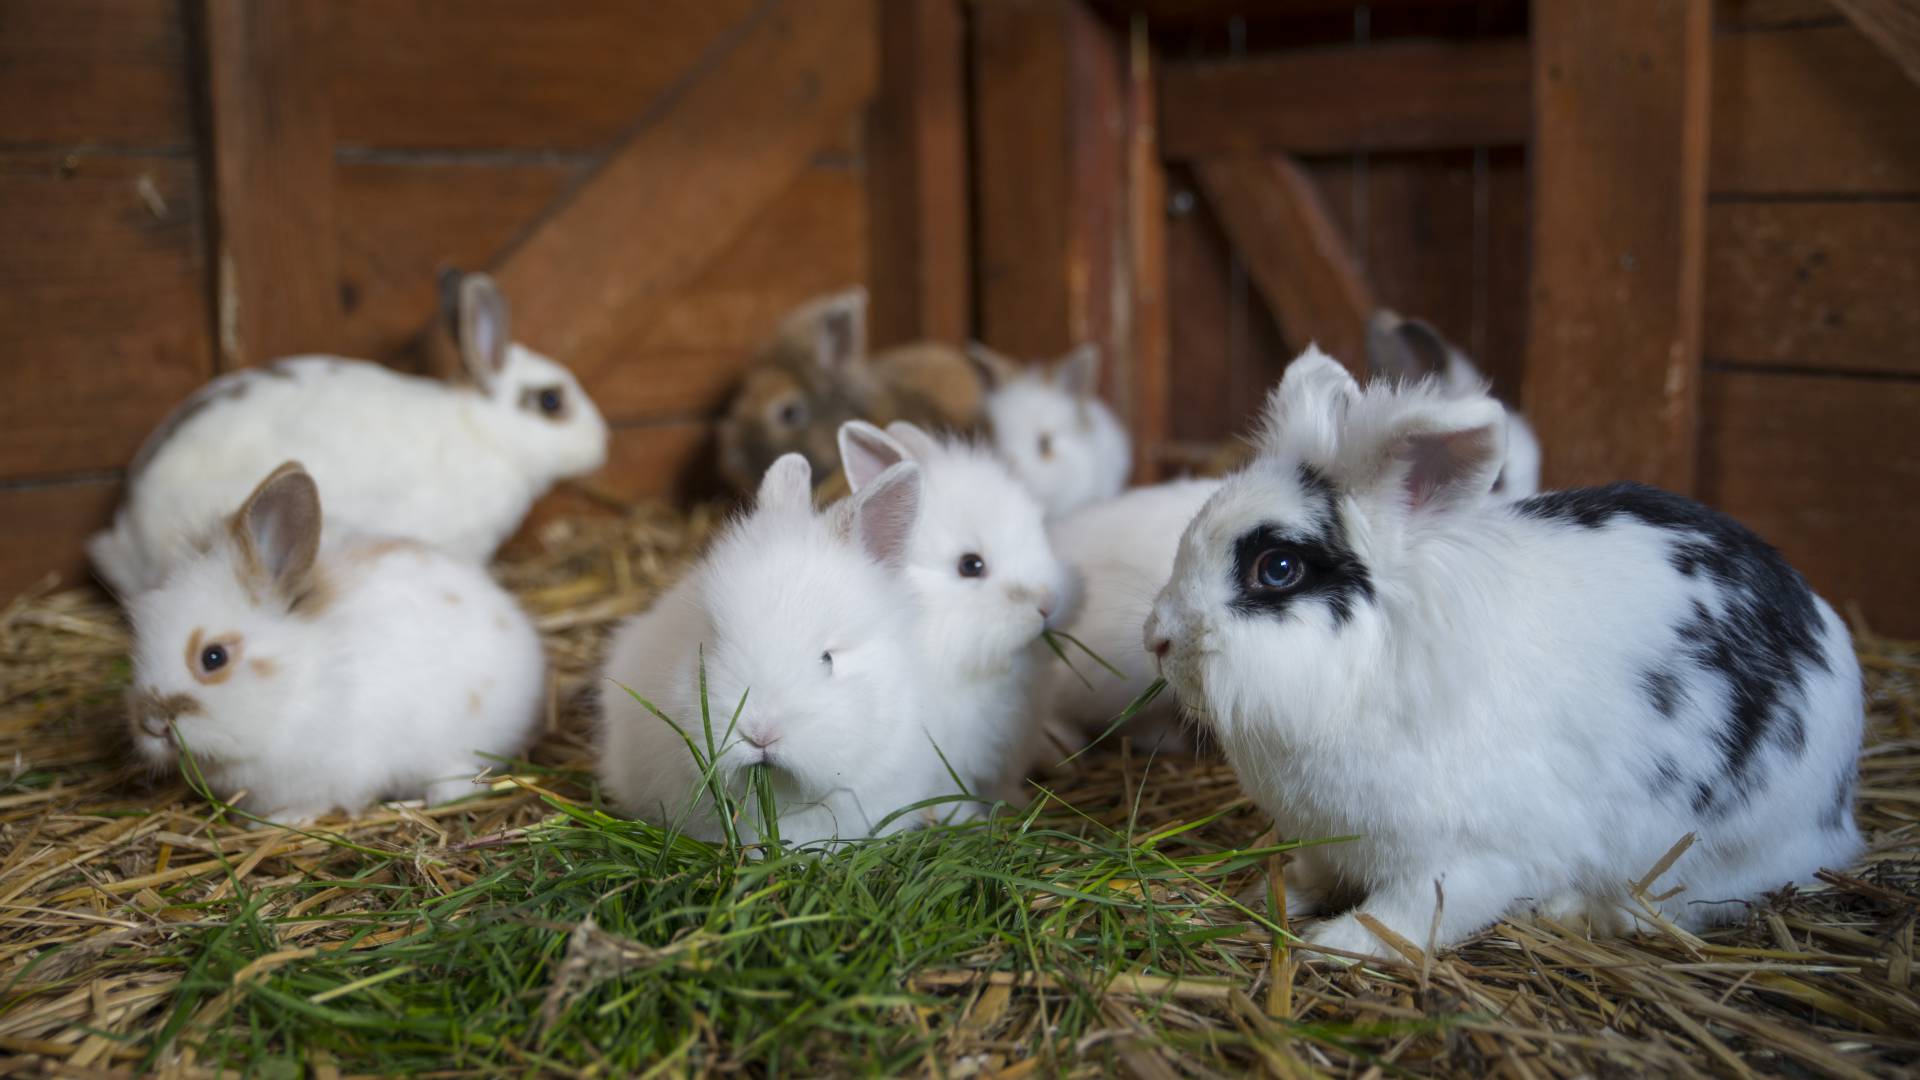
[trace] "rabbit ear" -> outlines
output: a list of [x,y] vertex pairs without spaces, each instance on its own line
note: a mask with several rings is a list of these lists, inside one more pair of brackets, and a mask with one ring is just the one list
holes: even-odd
[[[1372,476],[1370,483],[1378,496],[1395,499],[1410,510],[1439,509],[1473,503],[1491,491],[1504,459],[1505,411],[1499,403],[1486,396],[1452,400],[1426,398],[1387,424],[1383,443],[1371,451],[1378,464],[1358,474]],[[1355,453],[1368,451],[1356,446]]]
[[888,424],[885,431],[904,447],[909,458],[924,462],[930,459],[939,452],[939,445],[934,437],[918,426],[908,421],[895,421]]
[[838,370],[859,362],[866,356],[867,292],[862,288],[853,288],[820,301],[814,333],[815,355],[821,367],[828,370]]
[[857,493],[851,498],[851,517],[854,536],[867,554],[883,565],[896,569],[904,565],[908,546],[918,516],[921,491],[921,474],[918,466],[911,462],[903,462],[888,468],[864,490]]
[[508,305],[489,275],[469,272],[461,277],[458,289],[457,338],[462,359],[467,371],[484,392],[490,392],[494,381],[506,366],[510,336]]
[[1018,362],[990,348],[983,343],[975,341],[968,344],[965,350],[966,357],[986,388],[992,390],[1006,385],[1019,375],[1021,366]]
[[1100,350],[1096,344],[1089,342],[1080,344],[1057,363],[1054,375],[1056,383],[1068,393],[1078,398],[1093,397],[1097,391],[1100,356]]
[[299,463],[291,460],[276,468],[251,494],[233,518],[229,526],[241,554],[242,572],[249,582],[270,589],[290,603],[307,593],[318,551],[323,520],[317,484]]
[[1370,318],[1367,336],[1367,355],[1370,378],[1383,378],[1405,382],[1442,374],[1449,364],[1450,346],[1432,325],[1420,319],[1406,319],[1389,310],[1381,309]]
[[1280,383],[1268,396],[1259,444],[1263,453],[1275,452],[1285,441],[1286,445],[1313,449],[1317,455],[1329,455],[1338,447],[1338,430],[1353,402],[1360,397],[1360,387],[1347,370],[1315,345],[1311,346],[1287,367]]
[[865,421],[853,420],[842,424],[838,431],[838,449],[850,490],[857,493],[888,468],[909,459],[907,449],[886,432]]
[[788,453],[777,459],[764,473],[756,497],[755,512],[767,510],[811,512],[811,470],[806,457],[797,453]]

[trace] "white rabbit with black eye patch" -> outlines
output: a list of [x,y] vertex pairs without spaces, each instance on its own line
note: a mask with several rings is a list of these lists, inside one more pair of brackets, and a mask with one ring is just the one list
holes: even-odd
[[985,407],[995,449],[1042,504],[1049,518],[1057,518],[1081,506],[1121,493],[1132,468],[1129,437],[1110,408],[1097,397],[1099,352],[1095,345],[1084,344],[1053,364],[1022,365],[976,343],[969,348],[969,356],[990,388]]
[[[716,752],[714,778],[752,807],[748,769],[759,764],[770,769],[782,841],[805,844],[828,839],[852,839],[921,824],[923,812],[891,817],[904,807],[957,792],[921,721],[926,705],[921,663],[914,645],[915,603],[902,571],[921,500],[921,471],[911,463],[890,469],[832,514],[812,510],[809,466],[800,454],[779,457],[764,475],[752,513],[732,523],[703,560],[648,611],[626,622],[614,635],[604,667],[598,770],[604,788],[619,807],[663,827],[680,826],[690,835],[717,841],[724,833],[704,778],[680,733],[688,735],[704,757]],[[759,835],[753,820],[741,820],[740,830],[749,840]],[[707,718],[702,715],[700,676],[704,664]],[[634,694],[653,704],[667,719],[654,715]]]
[[197,391],[152,433],[128,469],[129,492],[111,527],[89,541],[88,551],[101,578],[123,597],[157,586],[171,565],[191,553],[195,541],[243,499],[261,475],[283,460],[299,458],[327,494],[329,528],[423,540],[467,561],[485,561],[520,523],[533,501],[559,479],[593,471],[606,460],[607,426],[572,374],[552,360],[509,340],[506,302],[485,274],[466,274],[448,293],[468,380],[462,386],[401,374],[374,363],[322,356],[296,357],[223,375]]
[[915,635],[926,666],[928,726],[948,763],[975,794],[1018,800],[1021,783],[1040,749],[1027,707],[1042,664],[1053,661],[1039,637],[1070,599],[1070,573],[1051,551],[1040,506],[1000,460],[983,448],[957,436],[937,440],[912,424],[895,423],[883,431],[863,421],[844,423],[839,432],[840,455],[851,487],[858,494],[902,462],[917,463],[923,478],[922,508],[905,556],[905,573],[921,611]]
[[[1191,523],[1145,632],[1172,685],[1222,745],[1250,795],[1292,836],[1360,836],[1306,851],[1288,880],[1291,896],[1321,902],[1339,890],[1364,896],[1358,909],[1409,940],[1424,943],[1443,887],[1438,943],[1451,946],[1519,908],[1586,916],[1603,931],[1628,924],[1629,888],[1686,834],[1699,838],[1645,897],[1665,917],[1687,928],[1740,917],[1765,893],[1849,862],[1862,847],[1851,809],[1863,721],[1861,676],[1845,625],[1772,548],[1737,523],[1694,502],[1638,484],[1574,490],[1505,503],[1487,493],[1500,463],[1504,413],[1491,398],[1450,399],[1434,384],[1357,386],[1338,364],[1313,349],[1289,367],[1271,402],[1258,461],[1225,483]],[[1352,913],[1314,926],[1310,942],[1368,955],[1390,952]]]
[[[1434,326],[1422,320],[1403,317],[1390,310],[1380,309],[1369,319],[1367,341],[1369,378],[1384,378],[1410,382],[1425,378],[1435,379],[1445,395],[1452,398],[1478,397],[1488,392],[1488,382],[1463,351],[1444,338]],[[1515,408],[1506,409],[1503,457],[1492,488],[1495,495],[1515,500],[1535,494],[1539,488],[1543,451],[1526,418]]]
[[321,537],[321,492],[304,468],[289,461],[266,478],[225,525],[204,539],[201,552],[176,564],[160,586],[130,599],[134,636],[130,723],[136,752],[155,769],[173,767],[183,745],[219,796],[243,796],[242,808],[275,821],[303,822],[336,809],[356,811],[381,798],[426,798],[430,804],[476,792],[472,777],[523,749],[534,735],[543,699],[546,660],[538,636],[517,604],[477,566],[415,542],[393,538]]

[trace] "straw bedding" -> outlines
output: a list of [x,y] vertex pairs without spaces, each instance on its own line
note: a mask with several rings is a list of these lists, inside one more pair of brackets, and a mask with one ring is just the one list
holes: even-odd
[[[1525,1077],[1635,1073],[1895,1075],[1920,1063],[1920,998],[1914,991],[1915,920],[1920,907],[1920,648],[1858,633],[1873,713],[1858,807],[1872,850],[1859,864],[1754,912],[1748,924],[1697,938],[1677,931],[1623,940],[1592,940],[1564,925],[1505,923],[1458,952],[1428,957],[1421,942],[1404,943],[1405,962],[1341,971],[1309,963],[1261,927],[1285,901],[1268,883],[1283,856],[1226,860],[1273,841],[1219,761],[1147,757],[1119,741],[1042,780],[1050,794],[1035,819],[1064,835],[1111,826],[1132,851],[1210,852],[1220,876],[1109,875],[1100,887],[1121,899],[1099,916],[1213,929],[1202,947],[1100,973],[1047,969],[1030,953],[987,938],[922,969],[886,972],[892,993],[864,1004],[912,1048],[904,1060],[847,1054],[845,1068],[988,1074],[1278,1075],[1503,1074]],[[195,1075],[244,1067],[263,1044],[233,1033],[299,986],[300,972],[333,949],[390,950],[421,927],[378,919],[383,882],[403,877],[413,892],[456,892],[488,874],[507,845],[532,843],[540,823],[593,803],[584,775],[586,698],[598,647],[612,622],[638,609],[694,554],[714,519],[647,508],[549,525],[540,556],[504,562],[498,572],[535,614],[558,672],[545,737],[528,764],[475,800],[432,810],[397,804],[305,835],[231,821],[175,777],[145,778],[122,756],[120,702],[128,676],[124,628],[112,606],[90,591],[32,592],[0,610],[0,1073]],[[541,1022],[551,1025],[580,985],[664,955],[584,921],[550,928],[552,951],[516,959]],[[779,1070],[781,1060],[838,1072],[815,1036],[805,1058],[768,1057],[763,1044],[697,1019],[664,1063],[672,1073]],[[593,1072],[620,1070],[507,1040],[453,1071]],[[241,913],[277,927],[235,970],[212,971],[180,943],[212,940]],[[398,1069],[367,1034],[365,1056],[318,1050],[298,1058],[317,1076]],[[1086,901],[1086,888],[1053,890],[1009,877],[1002,885],[1034,920]],[[374,964],[358,982],[306,995],[302,1008],[341,1007],[395,973]],[[365,871],[368,851],[388,858],[377,873]],[[1071,849],[1048,873],[1071,874]]]

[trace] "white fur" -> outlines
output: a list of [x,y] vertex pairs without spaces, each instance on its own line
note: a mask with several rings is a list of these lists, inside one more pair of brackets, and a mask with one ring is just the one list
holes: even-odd
[[[303,461],[327,495],[329,523],[349,531],[420,539],[468,562],[484,562],[518,525],[534,500],[559,479],[592,471],[605,461],[608,427],[569,371],[545,357],[514,343],[488,391],[400,374],[377,364],[315,355],[221,375],[180,407],[198,412],[155,433],[165,441],[143,449],[112,527],[92,538],[87,549],[99,574],[123,597],[154,587],[210,526],[239,503],[267,470],[289,457]],[[559,421],[523,406],[524,393],[559,386],[571,413]]]
[[[916,635],[926,664],[928,725],[949,764],[976,794],[1022,802],[1020,784],[1040,752],[1026,708],[1036,680],[1051,657],[1038,637],[1069,601],[1070,574],[1050,548],[1040,504],[993,454],[958,436],[935,439],[908,423],[891,424],[885,432],[857,420],[840,428],[841,459],[854,492],[861,491],[885,469],[903,460],[919,464],[923,481],[922,507],[906,557],[906,576],[920,609]],[[967,555],[979,556],[986,568],[979,577],[963,576],[958,566]]]
[[[311,614],[288,606],[275,591],[241,572],[237,541],[222,529],[205,552],[178,563],[159,588],[132,597],[133,697],[187,695],[203,710],[175,717],[175,729],[218,795],[245,792],[242,808],[276,821],[301,822],[336,809],[356,811],[379,799],[421,797],[436,803],[478,791],[471,778],[495,764],[481,755],[514,756],[532,739],[542,703],[546,666],[540,639],[518,604],[479,567],[422,545],[336,535],[322,547],[314,572],[329,598]],[[196,629],[204,640],[241,639],[225,681],[206,686],[193,675],[189,643]],[[155,768],[174,765],[177,747],[167,736],[142,727],[136,706],[132,733],[138,755]]]
[[997,452],[1008,462],[1017,477],[1039,498],[1049,518],[1057,518],[1087,504],[1119,494],[1131,471],[1130,440],[1112,410],[1094,394],[1097,353],[1088,345],[1054,365],[1002,365],[997,368],[1004,376],[987,397],[985,408]]
[[[698,769],[679,733],[633,698],[638,693],[688,734],[705,756],[710,721],[719,782],[744,797],[748,766],[771,765],[782,840],[799,843],[870,836],[897,809],[955,791],[923,724],[925,682],[914,641],[916,607],[898,564],[916,509],[918,470],[906,464],[875,485],[871,502],[857,497],[845,517],[811,511],[809,470],[800,455],[786,455],[770,468],[754,513],[734,523],[686,578],[615,633],[604,668],[603,715],[598,770],[607,793],[625,811],[712,841],[723,831]],[[886,832],[920,824],[924,815],[913,812],[892,820]],[[707,692],[706,720],[702,716],[699,681],[703,652]],[[892,556],[862,541],[878,533]],[[742,820],[741,834],[756,837],[754,821]]]
[[[1150,648],[1166,643],[1165,674],[1218,738],[1249,792],[1289,836],[1361,836],[1305,852],[1296,885],[1319,901],[1336,882],[1367,895],[1360,909],[1414,942],[1426,941],[1438,880],[1446,891],[1438,941],[1454,944],[1519,907],[1620,916],[1630,886],[1686,833],[1700,840],[1650,891],[1685,890],[1655,907],[1688,928],[1738,916],[1760,894],[1849,861],[1861,847],[1848,804],[1863,720],[1860,675],[1844,624],[1817,598],[1819,669],[1803,665],[1804,692],[1789,700],[1805,720],[1801,750],[1768,740],[1755,754],[1748,800],[1699,813],[1686,796],[1696,778],[1716,779],[1730,690],[1725,677],[1689,662],[1678,627],[1697,610],[1726,612],[1729,596],[1706,571],[1689,577],[1669,561],[1674,534],[1626,517],[1595,527],[1528,514],[1483,494],[1499,461],[1497,404],[1485,399],[1455,400],[1434,385],[1357,387],[1333,361],[1312,351],[1291,366],[1273,398],[1262,458],[1223,485],[1185,532],[1175,570],[1145,630]],[[1299,479],[1305,463],[1331,480],[1338,519],[1375,592],[1341,624],[1328,604],[1297,599],[1282,613],[1236,610],[1235,543],[1262,524],[1313,532],[1324,506]],[[1351,914],[1316,926],[1311,941],[1360,953],[1388,952]],[[1647,703],[1646,672],[1670,667],[1679,679],[1681,711],[1663,717]],[[1663,795],[1650,786],[1665,762],[1687,777]]]
[[[1465,352],[1440,335],[1436,329],[1421,321],[1404,319],[1393,311],[1382,309],[1371,317],[1368,330],[1368,366],[1374,377],[1397,377],[1407,381],[1427,374],[1437,378],[1445,396],[1459,400],[1486,395],[1489,383]],[[1505,452],[1496,491],[1501,497],[1517,500],[1539,492],[1542,458],[1542,449],[1528,421],[1517,409],[1507,408],[1504,423]]]

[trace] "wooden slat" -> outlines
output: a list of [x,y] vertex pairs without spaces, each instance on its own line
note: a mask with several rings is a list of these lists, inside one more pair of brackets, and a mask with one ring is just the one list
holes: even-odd
[[1709,209],[1708,226],[1705,353],[1711,359],[1804,368],[1920,374],[1920,203],[1809,203],[1722,203]]
[[710,52],[721,49],[765,3],[759,0],[579,0],[530,8],[523,0],[325,0],[335,8],[336,47],[330,82],[339,138],[359,146],[446,149],[602,151],[623,138],[646,106],[676,89]]
[[829,141],[870,95],[874,82],[874,27],[871,0],[771,0],[722,53],[681,88],[667,109],[649,118],[558,212],[548,218],[496,268],[500,283],[513,302],[519,337],[556,355],[584,356],[616,330],[619,311],[688,280],[744,228],[755,213],[805,169],[816,148]]
[[596,497],[574,484],[563,485],[536,503],[516,534],[504,545],[502,555],[510,558],[538,551],[540,531],[554,520],[586,514],[612,512],[605,497],[630,501],[657,499],[680,501],[712,497],[720,488],[709,473],[715,454],[712,423],[687,421],[658,424],[614,426],[611,433],[607,466],[581,483],[603,497]]
[[1313,342],[1357,372],[1365,370],[1364,344],[1366,323],[1377,304],[1306,171],[1288,158],[1226,158],[1197,162],[1195,172],[1236,253],[1244,260],[1254,284],[1278,318],[1290,349],[1298,351]]
[[1907,0],[1832,0],[1835,6],[1853,22],[1880,50],[1897,63],[1913,82],[1920,84],[1920,7]]
[[1536,132],[1532,148],[1534,201],[1532,319],[1524,401],[1544,444],[1546,483],[1563,486],[1632,478],[1687,492],[1693,485],[1704,255],[1709,25],[1707,5],[1621,0],[1598,5],[1572,0],[1535,0],[1534,9]]
[[1841,18],[1829,0],[1714,0],[1716,28],[1747,30],[1802,25],[1814,22],[1833,22]]
[[1920,635],[1920,563],[1912,558],[1912,538],[1920,529],[1920,503],[1907,496],[1920,487],[1920,444],[1912,437],[1920,411],[1920,383],[1901,380],[1751,373],[1714,372],[1708,375],[1703,396],[1700,489],[1702,498],[1743,521],[1780,549],[1835,606],[1857,602],[1876,631],[1908,637]]
[[1134,447],[1134,483],[1151,483],[1161,478],[1158,448],[1171,437],[1169,394],[1172,379],[1170,345],[1166,212],[1167,181],[1157,141],[1156,96],[1159,75],[1144,16],[1135,16],[1128,28],[1128,60],[1126,96],[1128,192],[1126,252],[1130,304],[1121,310],[1128,328],[1129,349],[1116,359],[1115,398],[1127,420]]
[[1854,27],[1840,26],[1720,35],[1714,45],[1711,188],[1714,193],[1920,193],[1920,89]]
[[211,138],[209,149],[216,216],[218,355],[223,369],[243,366],[294,353],[331,350],[337,340],[339,312],[333,207],[333,132],[327,88],[330,25],[328,0],[288,0],[266,5],[240,0],[201,0]]
[[114,468],[126,464],[152,425],[212,372],[200,190],[192,161],[183,157],[100,156],[59,152],[0,152],[0,370],[0,479]]
[[1367,47],[1308,51],[1251,59],[1194,61],[1168,65],[1163,82],[1161,123],[1164,152],[1175,160],[1272,152],[1313,154],[1386,149],[1427,149],[1524,142],[1529,137],[1529,51],[1525,39],[1460,42],[1393,43]]
[[184,28],[178,0],[0,0],[0,103],[0,144],[66,143],[105,144],[125,148],[186,147],[193,138]]
[[0,607],[30,587],[36,586],[50,573],[57,574],[60,588],[82,585],[92,580],[83,551],[84,540],[93,532],[107,524],[120,495],[121,484],[108,480],[85,481],[18,487],[0,487]]
[[1526,152],[1520,148],[1496,148],[1488,152],[1485,206],[1485,271],[1476,284],[1485,327],[1485,339],[1472,342],[1475,360],[1502,399],[1516,403],[1524,400],[1529,308],[1528,301],[1531,235],[1531,194]]
[[868,151],[872,280],[868,340],[875,349],[918,339],[963,343],[970,335],[971,310],[966,142],[965,28],[958,0],[888,0],[879,4],[880,84],[873,110]]

